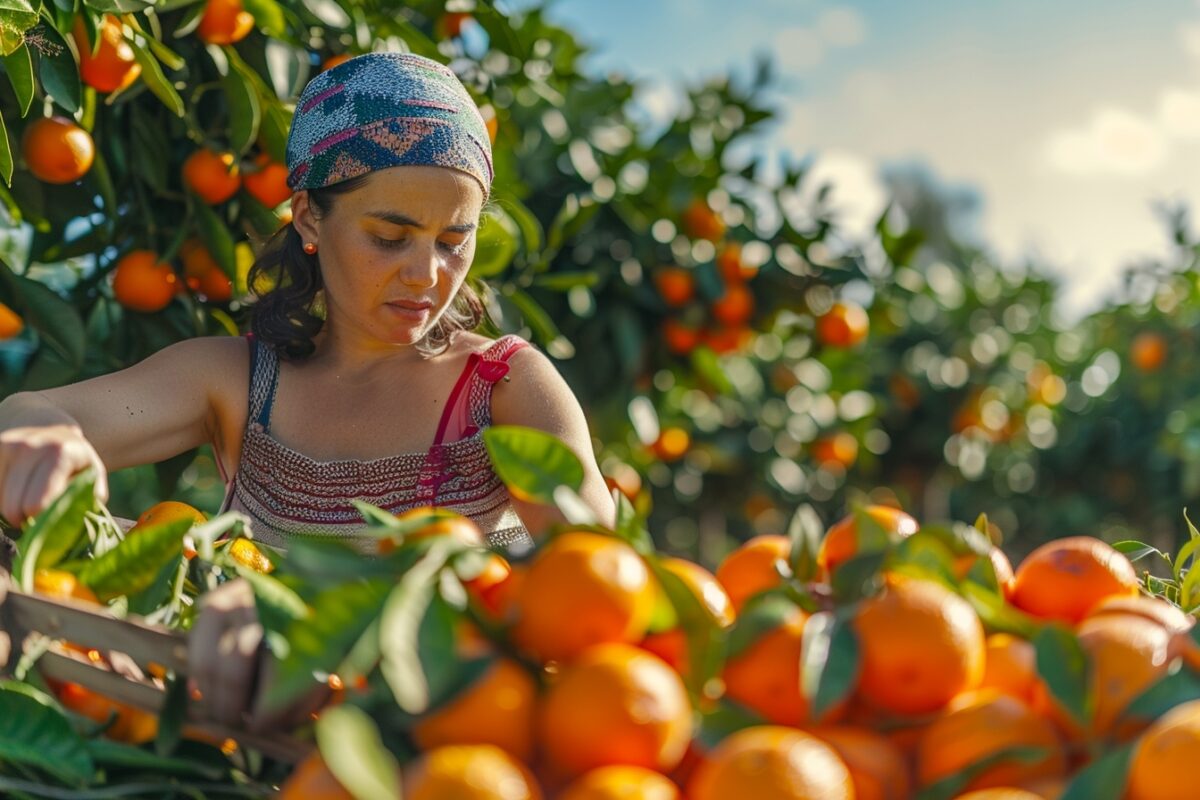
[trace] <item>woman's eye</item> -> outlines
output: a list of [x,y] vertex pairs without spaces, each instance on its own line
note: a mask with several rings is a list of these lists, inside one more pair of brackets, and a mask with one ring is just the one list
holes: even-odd
[[395,240],[377,236],[373,237],[378,245],[384,248],[395,248],[404,244],[408,240],[404,239],[399,239]]
[[439,242],[439,246],[446,252],[456,255],[461,253],[466,248],[466,241],[457,244],[444,242]]

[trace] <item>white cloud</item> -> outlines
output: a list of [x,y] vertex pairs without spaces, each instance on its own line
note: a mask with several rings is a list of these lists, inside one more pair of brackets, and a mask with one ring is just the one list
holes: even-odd
[[864,41],[866,34],[866,24],[864,19],[858,11],[848,6],[836,6],[823,12],[817,20],[817,29],[822,38],[831,46],[840,47],[848,47],[860,44]]
[[774,50],[783,68],[803,71],[815,67],[824,60],[825,48],[821,37],[811,28],[800,26],[793,26],[781,30],[774,36]]
[[1176,88],[1169,88],[1164,90],[1160,96],[1159,113],[1159,124],[1166,135],[1176,139],[1186,140],[1200,138],[1200,92]]
[[1168,139],[1158,124],[1127,110],[1119,108],[1105,108],[1096,112],[1090,121],[1082,127],[1058,131],[1050,136],[1044,151],[1050,165],[1061,172],[1083,176],[1107,175],[1130,176],[1144,175],[1157,169],[1165,162],[1168,152]]
[[828,183],[832,189],[826,201],[835,211],[841,230],[853,238],[861,240],[869,235],[888,201],[888,190],[880,179],[878,167],[872,160],[846,150],[831,148],[820,153],[810,167],[801,184],[801,192],[790,210],[802,215],[814,207],[816,195],[823,185]]
[[1185,51],[1191,56],[1200,60],[1200,23],[1188,23],[1179,26],[1179,34]]

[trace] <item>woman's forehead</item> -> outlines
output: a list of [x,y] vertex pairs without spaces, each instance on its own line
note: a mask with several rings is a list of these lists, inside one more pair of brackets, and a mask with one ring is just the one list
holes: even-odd
[[370,174],[367,181],[353,194],[365,203],[376,204],[382,199],[397,207],[410,206],[435,207],[443,211],[459,209],[477,216],[483,201],[483,193],[477,182],[467,174],[451,168],[428,166],[398,166],[378,170]]

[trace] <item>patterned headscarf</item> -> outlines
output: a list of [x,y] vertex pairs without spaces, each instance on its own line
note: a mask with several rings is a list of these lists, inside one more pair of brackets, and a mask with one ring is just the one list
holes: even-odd
[[315,76],[306,86],[297,104],[286,148],[289,186],[294,190],[320,188],[382,168],[405,165],[429,165],[456,168],[477,179],[487,199],[493,177],[492,155],[487,129],[475,103],[455,74],[447,66],[414,54],[372,53],[358,56]]

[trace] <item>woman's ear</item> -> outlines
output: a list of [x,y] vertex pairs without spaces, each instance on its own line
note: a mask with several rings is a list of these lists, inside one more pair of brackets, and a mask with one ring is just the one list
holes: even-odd
[[300,190],[294,193],[291,201],[292,221],[293,226],[304,242],[317,242],[319,237],[311,205],[309,194],[307,190]]

